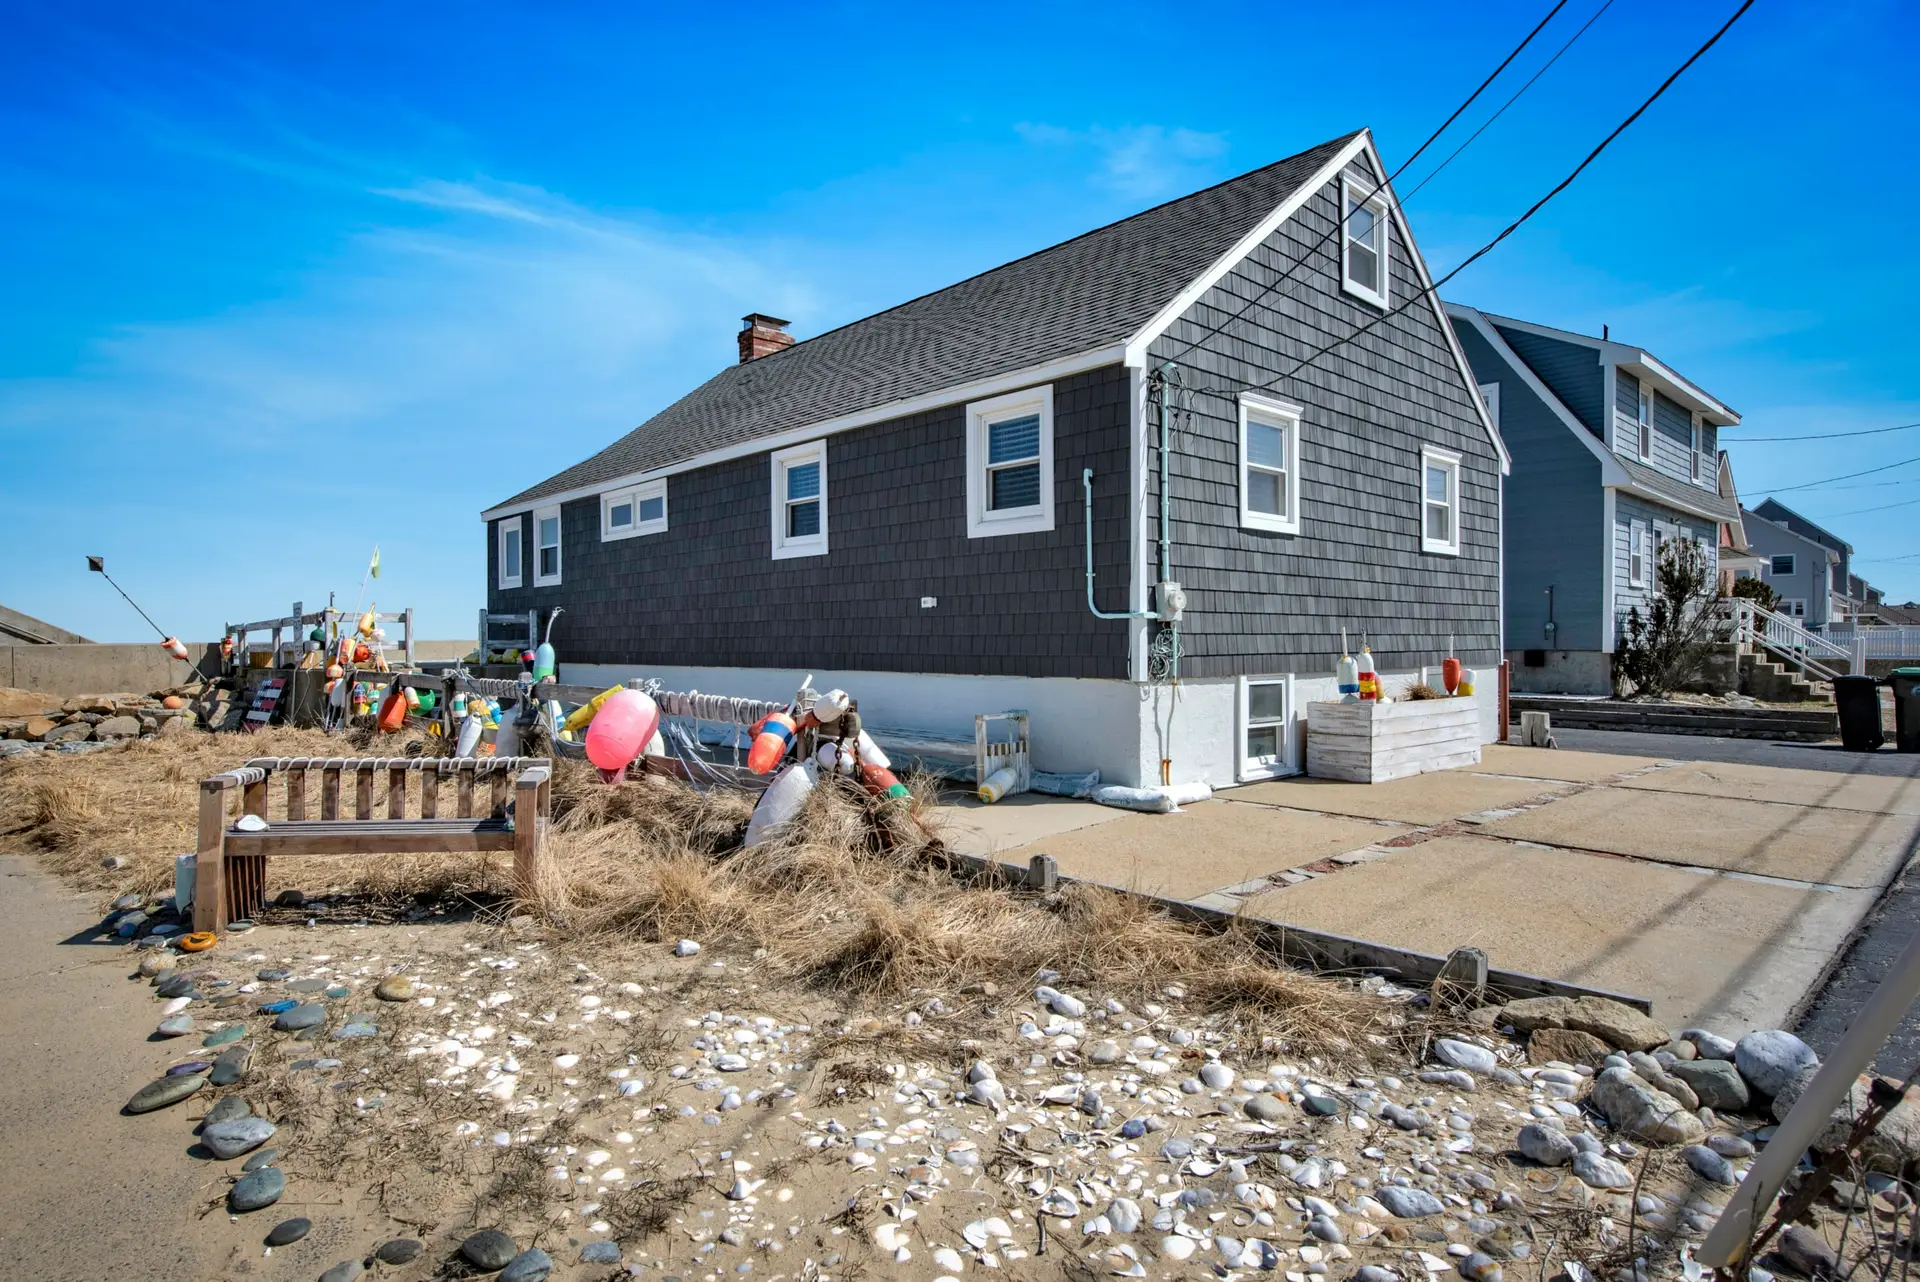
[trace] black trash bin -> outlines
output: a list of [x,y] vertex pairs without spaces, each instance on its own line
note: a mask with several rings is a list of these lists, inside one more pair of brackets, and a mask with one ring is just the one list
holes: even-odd
[[[1880,681],[1868,675],[1841,675],[1834,679],[1834,694],[1839,718],[1842,743],[1846,750],[1860,752],[1874,752],[1885,742],[1879,693]],[[1920,670],[1916,670],[1916,681],[1920,681]]]
[[1905,753],[1920,753],[1920,667],[1904,667],[1893,670],[1888,679],[1893,691],[1897,751]]

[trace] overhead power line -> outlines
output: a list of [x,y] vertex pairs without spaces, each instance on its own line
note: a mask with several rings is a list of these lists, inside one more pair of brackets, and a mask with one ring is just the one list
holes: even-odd
[[[1367,201],[1384,190],[1441,136],[1458,118],[1493,82],[1564,7],[1568,0],[1558,0],[1540,21],[1480,84],[1405,161],[1367,194]],[[1333,239],[1346,222],[1347,213],[1343,209],[1330,228],[1316,241],[1307,247],[1280,278],[1263,289],[1230,316],[1184,345],[1168,360],[1177,360],[1242,317],[1261,300],[1293,278],[1295,272],[1329,240]],[[1451,161],[1451,155],[1440,167]]]
[[1769,494],[1793,492],[1825,486],[1836,482],[1886,471],[1920,462],[1920,455],[1915,457],[1869,469],[1812,482],[1792,486],[1769,489]]
[[1845,512],[1822,518],[1824,520],[1831,520],[1894,509],[1912,506],[1920,503],[1920,499],[1913,499],[1901,502]]
[[1352,342],[1415,303],[1434,294],[1467,267],[1489,253],[1569,186],[1623,133],[1632,125],[1688,70],[1713,47],[1752,6],[1755,0],[1744,0],[1731,17],[1671,74],[1628,116],[1610,133],[1561,181],[1491,240],[1475,251],[1439,280],[1415,292],[1404,301],[1370,320],[1345,337],[1321,347],[1283,374],[1255,385],[1246,390],[1257,390],[1294,377],[1333,351]]
[[1728,444],[1744,444],[1830,440],[1861,436],[1882,434],[1920,428],[1920,421],[1896,426],[1845,432],[1778,437],[1754,438],[1734,438]]

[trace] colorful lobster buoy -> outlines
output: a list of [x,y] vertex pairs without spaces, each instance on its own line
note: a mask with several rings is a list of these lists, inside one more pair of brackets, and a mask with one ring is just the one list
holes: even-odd
[[653,699],[641,691],[621,689],[605,702],[588,727],[585,748],[587,757],[600,771],[604,780],[610,783],[618,781],[630,763],[642,753],[658,728],[659,710]]
[[626,687],[616,686],[607,689],[568,715],[562,728],[569,731],[577,731],[587,726],[607,700]]
[[404,686],[402,692],[409,712],[416,712],[422,708],[420,697],[412,686]]
[[903,801],[910,798],[910,790],[886,767],[862,760],[860,768],[862,782],[871,794],[885,801]]
[[1363,648],[1357,667],[1358,697],[1361,701],[1377,701],[1380,696],[1380,685],[1377,672],[1369,646],[1363,642]]
[[1015,786],[1017,779],[1015,771],[1009,767],[1004,767],[991,774],[978,785],[977,797],[982,803],[992,804],[1003,798]]
[[374,608],[370,607],[361,617],[358,623],[357,630],[361,635],[371,637],[377,625],[377,616]]
[[1443,686],[1449,695],[1455,695],[1461,685],[1462,675],[1462,665],[1456,657],[1450,655],[1443,660],[1442,667]]
[[223,660],[230,661],[234,655],[235,644],[232,634],[224,635],[219,646]]
[[161,646],[174,658],[178,660],[186,660],[188,656],[187,647],[175,637],[169,635],[161,642]]
[[784,712],[774,712],[755,725],[751,732],[754,737],[748,760],[748,767],[753,773],[764,775],[773,770],[785,756],[797,731],[797,726],[793,717]]
[[408,711],[408,705],[401,693],[401,689],[396,685],[385,697],[380,706],[377,724],[379,730],[384,733],[398,732],[402,727]]

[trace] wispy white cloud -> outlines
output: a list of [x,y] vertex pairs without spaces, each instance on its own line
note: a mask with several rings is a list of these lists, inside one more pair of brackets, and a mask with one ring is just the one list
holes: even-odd
[[1192,188],[1213,161],[1225,156],[1229,146],[1226,135],[1158,125],[1112,127],[1098,126],[1077,130],[1041,123],[1021,123],[1015,127],[1020,136],[1034,145],[1085,151],[1097,158],[1096,181],[1120,195],[1137,200],[1171,195]]

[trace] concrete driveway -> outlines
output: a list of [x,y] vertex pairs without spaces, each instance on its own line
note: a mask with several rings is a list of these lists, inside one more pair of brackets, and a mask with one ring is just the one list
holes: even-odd
[[950,808],[949,840],[960,849],[1023,864],[1034,853],[1052,853],[1066,875],[1167,895],[1275,922],[1437,955],[1466,944],[1485,949],[1493,966],[1651,998],[1655,1015],[1673,1027],[1701,1025],[1732,1034],[1785,1025],[1818,985],[1883,892],[1911,860],[1920,831],[1920,779],[1493,745],[1478,767],[1366,786],[1300,778],[1240,787],[1172,816],[1133,815],[1083,804],[1022,797],[1020,806]]

